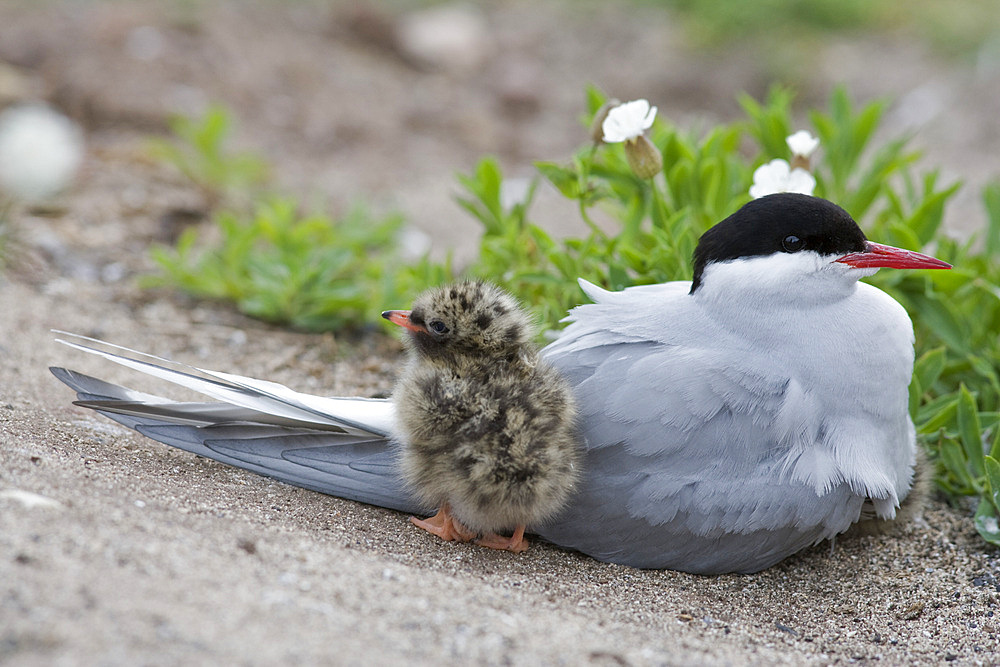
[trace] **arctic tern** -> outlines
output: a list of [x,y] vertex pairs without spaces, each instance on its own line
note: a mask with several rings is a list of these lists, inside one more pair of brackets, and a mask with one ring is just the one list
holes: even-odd
[[[902,306],[881,290],[858,281],[882,268],[950,269],[934,257],[869,242],[847,211],[821,198],[785,193],[755,199],[702,235],[694,254],[694,279],[609,292],[580,279],[581,288],[593,302],[574,308],[561,335],[541,353],[573,386],[585,443],[579,483],[564,511],[536,530],[544,539],[602,560],[643,568],[665,568],[704,574],[759,571],[800,550],[845,531],[866,511],[889,520],[910,491],[916,452],[914,429],[907,410],[914,351],[912,325]],[[327,398],[298,393],[274,383],[184,366],[122,348],[129,357],[68,340],[66,344],[201,392],[215,402],[181,404],[59,368],[51,370],[78,393],[78,402],[166,444],[317,491],[412,513],[427,512],[404,486],[399,470],[394,404],[387,399]]]

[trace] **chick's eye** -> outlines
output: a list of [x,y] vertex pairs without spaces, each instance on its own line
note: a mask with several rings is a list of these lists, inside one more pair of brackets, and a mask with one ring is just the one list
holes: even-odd
[[785,251],[791,253],[796,252],[803,247],[804,243],[800,238],[794,235],[789,235],[784,238],[782,242],[782,246]]
[[448,333],[449,329],[442,321],[438,320],[432,320],[428,325],[429,330],[437,334],[443,334]]

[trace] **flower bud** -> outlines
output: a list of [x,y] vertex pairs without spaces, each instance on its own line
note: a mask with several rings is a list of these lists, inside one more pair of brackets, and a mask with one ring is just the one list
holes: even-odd
[[627,160],[634,174],[643,179],[650,179],[661,171],[663,165],[662,154],[644,134],[625,142],[624,148]]
[[794,154],[790,164],[792,170],[797,169],[801,169],[805,171],[810,171],[810,159],[808,156],[800,154]]

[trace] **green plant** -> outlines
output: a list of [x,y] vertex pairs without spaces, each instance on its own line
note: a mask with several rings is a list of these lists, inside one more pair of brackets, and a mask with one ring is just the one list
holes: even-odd
[[657,4],[662,4],[678,12],[684,19],[687,29],[703,41],[716,44],[726,40],[756,38],[777,33],[783,36],[799,33],[814,35],[824,31],[849,30],[884,27],[888,13],[885,3],[869,0],[768,0],[766,10],[758,2],[728,3],[724,0],[657,0]]
[[267,163],[259,156],[249,151],[237,152],[227,149],[226,145],[232,126],[230,115],[223,107],[213,105],[199,118],[177,116],[171,119],[170,127],[174,136],[169,139],[154,139],[149,142],[149,151],[153,158],[164,162],[174,167],[202,191],[210,208],[224,201],[235,199],[242,201],[247,198],[249,190],[266,182],[268,170]]
[[995,37],[995,4],[989,0],[965,0],[957,13],[954,6],[930,0],[915,0],[902,5],[891,0],[772,0],[736,3],[725,0],[641,0],[640,4],[661,6],[675,13],[690,40],[700,44],[718,47],[741,43],[757,47],[765,56],[770,51],[784,49],[785,58],[801,58],[804,46],[812,50],[825,35],[838,32],[850,34],[892,32],[923,40],[948,55],[970,56]]
[[[955,265],[955,270],[942,272],[882,272],[871,280],[906,306],[915,324],[917,359],[911,393],[911,408],[919,436],[939,466],[938,485],[952,497],[972,495],[981,497],[975,523],[984,539],[1000,545],[1000,471],[996,462],[1000,456],[1000,242],[1000,184],[987,189],[985,196],[989,220],[984,243],[954,241],[941,228],[945,206],[959,184],[942,185],[937,171],[916,172],[917,155],[903,138],[875,148],[871,142],[886,105],[877,101],[856,109],[844,90],[833,93],[829,112],[814,111],[810,117],[824,149],[813,169],[817,195],[836,201],[852,213],[873,239],[913,249],[934,247],[934,254]],[[578,275],[609,288],[690,278],[690,256],[701,233],[745,202],[752,169],[774,158],[790,158],[785,139],[791,132],[791,93],[778,87],[761,103],[743,97],[747,120],[713,129],[699,138],[661,121],[651,129],[652,141],[663,154],[664,174],[648,180],[633,175],[620,145],[585,146],[567,163],[538,162],[539,174],[575,203],[591,231],[585,238],[554,239],[527,218],[528,201],[507,209],[501,205],[502,176],[494,160],[482,160],[473,175],[461,178],[467,193],[460,203],[484,225],[480,257],[470,272],[500,282],[531,304],[550,328],[581,298],[574,280]],[[616,232],[608,233],[594,221],[595,211],[616,222]],[[761,148],[751,162],[740,152],[749,137]],[[604,97],[592,89],[587,97],[591,115],[602,105]]]
[[165,273],[149,280],[147,284],[176,286],[194,295],[233,301],[242,312],[261,319],[313,331],[355,326],[369,322],[374,304],[408,304],[413,293],[426,285],[448,281],[451,268],[424,259],[410,265],[400,261],[396,240],[403,219],[398,214],[375,220],[364,209],[356,208],[339,221],[317,213],[300,214],[294,201],[272,197],[259,202],[251,216],[225,211],[214,218],[219,238],[214,244],[207,238],[212,231],[190,228],[183,233],[175,248],[153,247],[152,256]]

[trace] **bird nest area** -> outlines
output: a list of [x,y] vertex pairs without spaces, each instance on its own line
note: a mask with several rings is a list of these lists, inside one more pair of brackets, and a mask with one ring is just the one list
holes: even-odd
[[[677,123],[695,128],[738,116],[737,92],[764,93],[771,77],[756,59],[725,50],[694,52],[670,15],[649,6],[586,7],[494,2],[449,18],[474,38],[458,39],[445,57],[423,51],[413,27],[419,8],[341,3],[87,3],[47,1],[0,6],[0,104],[44,99],[84,127],[88,151],[74,187],[42,207],[14,203],[5,210],[5,261],[0,286],[0,661],[12,664],[84,663],[298,662],[596,664],[821,664],[878,661],[882,664],[997,663],[1000,556],[977,536],[969,511],[932,498],[921,519],[892,535],[846,537],[816,546],[758,574],[707,577],[610,565],[539,543],[519,555],[434,540],[398,513],[316,494],[168,448],[71,404],[74,395],[48,374],[47,366],[65,366],[125,384],[135,376],[53,343],[50,329],[79,332],[206,368],[270,379],[311,394],[378,396],[391,391],[401,357],[399,345],[387,335],[298,334],[245,318],[229,306],[139,287],[137,278],[154,270],[148,247],[175,239],[180,228],[205,214],[206,194],[148,156],[146,141],[166,129],[168,115],[219,100],[237,112],[236,144],[264,152],[283,190],[345,208],[358,197],[387,210],[400,209],[440,247],[470,253],[478,229],[451,200],[455,171],[469,171],[479,156],[494,152],[510,173],[527,173],[534,159],[562,159],[581,143],[582,88],[590,82],[623,99],[647,97]],[[806,72],[789,71],[805,100],[825,99],[833,82],[845,82],[857,97],[896,96],[892,119],[917,135],[928,161],[972,183],[951,211],[955,228],[975,217],[976,195],[1000,149],[996,128],[998,69],[971,69],[900,37],[852,37],[815,45]],[[542,199],[535,218],[569,224]],[[371,304],[375,311],[407,304]]]

